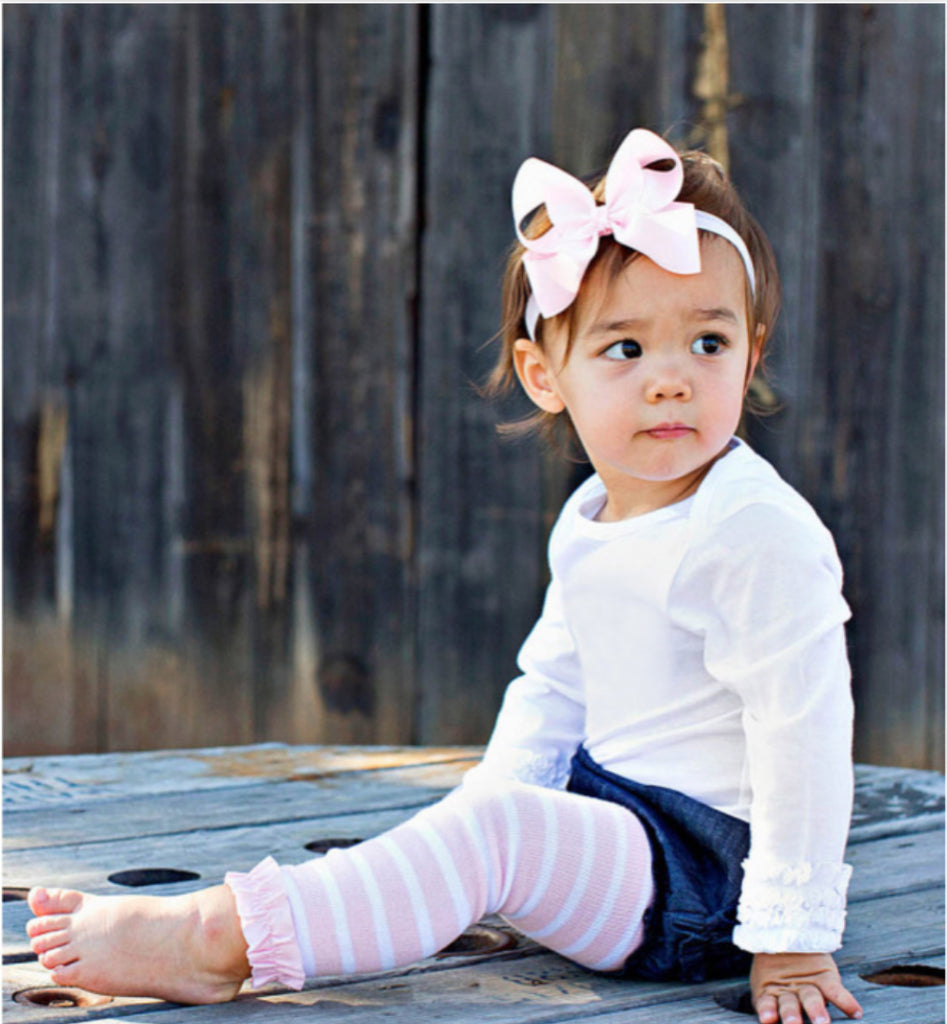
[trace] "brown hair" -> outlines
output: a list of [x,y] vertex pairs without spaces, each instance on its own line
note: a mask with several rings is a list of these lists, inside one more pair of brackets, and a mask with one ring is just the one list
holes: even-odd
[[[721,165],[702,151],[680,153],[685,178],[677,198],[726,221],[746,243],[755,270],[756,290],[754,297],[747,282],[747,315],[751,347],[759,351],[761,357],[778,315],[781,299],[781,287],[774,253],[768,239],[753,216],[749,213]],[[487,395],[497,397],[510,391],[516,384],[513,354],[516,340],[529,337],[525,321],[525,308],[531,291],[522,260],[526,248],[517,240],[509,254],[503,279],[501,328],[498,333],[501,349],[485,389]],[[605,235],[584,276],[584,282],[596,277],[610,283],[638,254]],[[500,432],[507,434],[521,434],[537,430],[549,440],[555,441],[560,423],[565,426],[571,440],[576,440],[569,417],[538,411],[518,423],[500,425]],[[540,317],[537,323],[535,341],[542,348],[544,323],[565,327],[567,360],[583,313],[583,291],[590,291],[582,288],[570,307],[546,322]],[[543,234],[552,226],[544,207],[538,207],[523,233],[532,239]],[[600,204],[604,198],[604,174],[590,182],[592,193]],[[669,161],[652,165],[657,170],[669,169]],[[701,236],[718,237],[701,230]]]

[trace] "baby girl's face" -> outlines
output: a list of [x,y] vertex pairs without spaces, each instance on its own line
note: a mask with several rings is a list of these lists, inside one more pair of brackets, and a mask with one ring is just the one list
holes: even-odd
[[593,293],[564,366],[565,331],[552,332],[543,353],[549,386],[561,408],[567,409],[592,463],[605,485],[609,497],[602,518],[620,519],[667,505],[694,491],[709,466],[726,449],[740,419],[751,362],[745,295],[745,273],[739,256],[725,240],[704,238],[701,242],[702,273],[695,275],[674,275],[643,256],[636,258],[610,284],[588,282],[587,287],[601,289],[601,302]]

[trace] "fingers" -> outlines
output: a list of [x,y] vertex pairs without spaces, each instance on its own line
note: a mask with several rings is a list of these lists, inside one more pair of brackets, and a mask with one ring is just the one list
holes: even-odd
[[782,1024],[802,1024],[802,1015],[799,998],[795,992],[785,992],[780,994],[778,999],[779,1013]]
[[812,1024],[829,1024],[830,1019],[822,992],[814,986],[805,986],[799,990],[799,999]]
[[775,1024],[778,1020],[778,1004],[775,996],[770,994],[766,994],[759,997],[756,1003],[756,1009],[759,1020],[762,1024]]
[[[761,1024],[802,1024],[802,1013],[800,999],[796,992],[790,990],[786,990],[776,994],[769,992],[762,995],[757,999],[756,1006],[757,1014]],[[822,1020],[816,1021],[813,1017],[813,1024],[825,1024]],[[826,1022],[829,1018],[824,1012],[824,1004],[821,1005]]]
[[850,1017],[860,1020],[864,1014],[862,1008],[855,997],[839,982],[829,988],[825,988],[825,997]]
[[756,1001],[756,1013],[761,1024],[803,1024],[803,1009],[811,1024],[830,1024],[830,1016],[826,1006],[826,998],[850,1017],[862,1018],[862,1008],[855,998],[841,985],[835,986],[831,992],[822,993],[815,985],[806,985],[795,991],[784,991],[777,994],[769,992],[761,995]]
[[761,1024],[803,1024],[804,1018],[812,1024],[829,1024],[830,1016],[827,1007],[831,1002],[850,1017],[858,1019],[862,1018],[862,1007],[841,982],[837,967],[831,955],[798,953],[772,954],[757,953],[754,957],[750,978],[751,989],[757,1014]]

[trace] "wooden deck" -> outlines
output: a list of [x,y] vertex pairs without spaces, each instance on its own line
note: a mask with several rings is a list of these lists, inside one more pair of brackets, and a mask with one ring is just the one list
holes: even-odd
[[[465,1022],[575,1022],[709,1024],[747,1022],[744,979],[698,985],[644,983],[597,977],[518,937],[496,919],[470,931],[454,947],[411,968],[360,977],[324,979],[295,994],[271,988],[220,1007],[188,1007],[151,1000],[117,999],[97,1002],[74,990],[56,990],[29,950],[22,927],[30,914],[22,896],[31,884],[61,884],[98,892],[179,893],[219,882],[227,869],[247,870],[268,853],[284,863],[297,862],[334,843],[365,838],[395,825],[457,784],[479,755],[478,749],[299,747],[265,745],[245,748],[7,760],[4,765],[3,1019],[9,1022],[133,1021],[137,1024],[220,1024],[246,1021],[267,1024],[299,1019],[328,1023],[358,1021]],[[838,958],[845,981],[863,1005],[868,1024],[941,1024],[944,1020],[944,779],[938,773],[860,766],[849,858],[854,867],[846,943]],[[120,883],[157,881],[146,889],[129,889]],[[880,983],[879,971],[888,971],[900,984]]]

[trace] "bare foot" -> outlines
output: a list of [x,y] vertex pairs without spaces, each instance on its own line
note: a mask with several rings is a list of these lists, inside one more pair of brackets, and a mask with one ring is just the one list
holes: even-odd
[[231,891],[223,885],[190,894],[171,897],[130,896],[100,897],[65,889],[32,889],[27,900],[35,916],[25,927],[33,950],[56,984],[77,986],[91,992],[116,996],[145,996],[192,1004],[220,1002],[232,999],[250,973],[245,942]]

